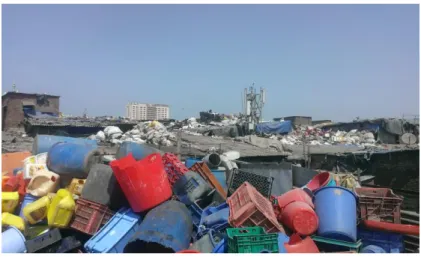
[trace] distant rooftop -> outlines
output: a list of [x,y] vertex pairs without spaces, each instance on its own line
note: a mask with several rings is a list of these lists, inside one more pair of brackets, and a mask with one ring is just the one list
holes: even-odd
[[13,95],[17,95],[34,96],[45,96],[59,98],[61,97],[59,96],[47,94],[35,93],[26,93],[18,92],[14,92],[10,91],[12,92],[7,92],[2,95],[2,98],[5,97]]
[[163,104],[157,104],[143,103],[131,102],[127,104],[130,105],[144,105],[158,107],[169,107],[169,105]]

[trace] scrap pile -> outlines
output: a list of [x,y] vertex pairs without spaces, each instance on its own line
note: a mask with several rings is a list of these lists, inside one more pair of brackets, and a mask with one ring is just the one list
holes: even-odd
[[175,135],[172,133],[167,131],[166,127],[158,121],[150,121],[148,122],[143,122],[138,124],[131,130],[125,133],[122,132],[119,127],[113,126],[109,126],[104,129],[104,131],[100,131],[95,135],[91,135],[88,139],[96,140],[100,142],[109,142],[115,144],[120,144],[125,141],[132,142],[141,143],[139,144],[147,143],[155,145],[168,146],[174,145],[171,140],[175,141]]
[[[239,153],[234,151],[220,155],[213,153],[202,159],[188,159],[183,164],[173,153],[161,153],[148,145],[125,141],[120,145],[114,160],[109,163],[104,163],[96,140],[42,135],[35,137],[32,155],[23,160],[21,168],[17,167],[12,173],[2,175],[2,253],[171,253],[178,252],[213,253],[308,253],[331,252],[403,252],[402,234],[419,235],[419,226],[400,225],[400,206],[403,199],[389,189],[367,188],[350,185],[349,189],[338,185],[333,175],[328,172],[319,173],[302,188],[290,188],[282,194],[274,195],[272,186],[280,181],[275,175],[259,175],[239,170],[234,160],[239,159]],[[105,138],[115,139],[130,135],[156,133],[159,129],[146,129],[143,124],[136,128],[140,133],[123,134],[112,128],[104,130]]]

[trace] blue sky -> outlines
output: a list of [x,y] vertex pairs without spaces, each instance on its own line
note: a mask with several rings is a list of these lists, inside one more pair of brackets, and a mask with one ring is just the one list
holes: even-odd
[[264,119],[295,115],[311,116],[315,119],[351,120],[356,117],[397,117],[403,114],[419,114],[419,9],[418,5],[2,5],[2,92],[10,91],[14,81],[20,92],[37,92],[61,95],[61,112],[81,116],[86,107],[89,115],[125,115],[125,104],[131,101],[170,104],[172,117],[180,119],[198,115],[199,111],[211,109],[217,112],[232,113],[241,111],[241,93],[253,83],[266,88],[267,96],[264,112]]

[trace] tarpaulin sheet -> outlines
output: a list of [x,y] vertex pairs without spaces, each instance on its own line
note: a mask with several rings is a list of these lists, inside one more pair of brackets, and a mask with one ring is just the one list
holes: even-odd
[[275,134],[286,134],[292,131],[292,125],[291,121],[284,121],[282,122],[268,122],[257,124],[256,128],[256,132],[258,133]]

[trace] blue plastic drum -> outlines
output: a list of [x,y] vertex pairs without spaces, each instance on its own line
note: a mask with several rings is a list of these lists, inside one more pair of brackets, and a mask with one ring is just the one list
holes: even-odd
[[316,212],[319,218],[319,227],[317,233],[320,236],[337,240],[355,242],[357,239],[357,199],[355,194],[346,188],[334,186],[336,187],[324,187],[319,189],[314,193],[315,199],[315,204]]
[[79,144],[93,146],[91,147],[97,148],[97,141],[95,140],[91,140],[83,138],[77,138],[60,136],[44,135],[37,135],[34,139],[32,151],[32,154],[35,155],[42,153],[48,152],[53,145],[59,142],[63,142]]

